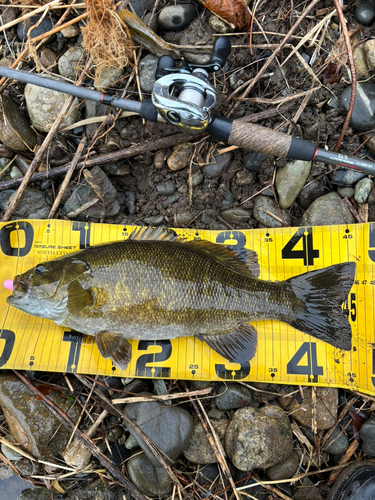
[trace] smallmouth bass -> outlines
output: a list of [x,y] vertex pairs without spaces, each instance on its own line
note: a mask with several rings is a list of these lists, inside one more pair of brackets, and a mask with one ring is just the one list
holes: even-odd
[[305,273],[281,282],[258,280],[259,268],[256,252],[247,250],[247,263],[241,261],[236,253],[224,246],[204,241],[187,241],[163,229],[142,228],[133,232],[127,240],[92,247],[38,265],[14,279],[13,294],[7,298],[8,304],[32,315],[50,319],[58,324],[95,337],[96,344],[102,356],[110,359],[123,371],[131,360],[131,345],[126,339],[153,340],[172,339],[178,337],[195,336],[206,343],[215,351],[231,362],[243,363],[255,357],[257,342],[257,331],[248,321],[278,320],[341,349],[351,350],[351,327],[341,308],[353,284],[356,266],[354,262],[343,263]]

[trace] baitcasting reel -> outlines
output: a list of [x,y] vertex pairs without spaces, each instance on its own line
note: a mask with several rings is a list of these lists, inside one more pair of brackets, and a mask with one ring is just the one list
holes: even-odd
[[198,131],[206,128],[211,123],[211,112],[217,103],[217,91],[208,81],[208,73],[220,70],[224,66],[231,49],[230,41],[225,37],[218,37],[215,41],[210,64],[204,65],[188,64],[183,58],[181,67],[176,69],[174,59],[169,56],[162,56],[159,61],[155,75],[156,79],[152,94],[152,103],[165,122],[185,128]]

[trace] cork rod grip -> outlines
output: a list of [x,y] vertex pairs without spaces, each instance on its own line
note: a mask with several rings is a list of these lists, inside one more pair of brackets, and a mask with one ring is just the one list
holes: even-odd
[[265,153],[274,156],[283,157],[287,157],[291,145],[292,137],[280,132],[257,125],[249,123],[245,123],[234,119],[227,144],[238,146],[247,150]]

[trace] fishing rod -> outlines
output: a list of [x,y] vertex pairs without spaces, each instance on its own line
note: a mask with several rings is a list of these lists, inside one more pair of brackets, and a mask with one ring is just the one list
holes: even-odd
[[231,50],[231,44],[227,37],[218,37],[215,41],[210,63],[205,65],[190,64],[182,57],[181,66],[176,67],[176,61],[170,56],[162,56],[159,60],[155,75],[156,80],[153,87],[152,98],[139,102],[76,86],[75,85],[25,72],[0,66],[0,76],[46,88],[139,114],[143,118],[152,122],[163,121],[189,131],[207,132],[216,139],[247,150],[264,153],[272,156],[298,160],[310,161],[314,160],[333,165],[355,169],[369,175],[375,175],[375,162],[348,156],[318,148],[314,144],[262,126],[215,116],[212,113],[217,101],[217,90],[208,82],[208,74],[223,68]]

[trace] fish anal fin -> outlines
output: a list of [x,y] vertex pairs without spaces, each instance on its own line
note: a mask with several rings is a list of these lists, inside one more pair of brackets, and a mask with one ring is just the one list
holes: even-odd
[[158,227],[154,228],[145,226],[140,228],[133,231],[128,238],[128,241],[144,241],[148,240],[153,241],[171,241],[175,242],[177,241],[182,243],[186,241],[184,237],[177,235],[166,228],[162,227]]
[[213,243],[205,240],[200,240],[196,241],[190,241],[185,244],[207,254],[208,255],[215,258],[220,261],[222,265],[229,268],[238,273],[253,278],[258,278],[260,273],[257,254],[254,250],[244,249],[246,253],[246,261],[242,261],[236,251],[230,249],[225,245]]
[[110,358],[119,369],[124,370],[126,369],[130,361],[131,357],[131,344],[120,334],[113,333],[105,331],[101,331],[96,334],[95,338],[96,344],[98,348],[101,355],[105,358]]
[[84,289],[78,280],[73,280],[68,286],[68,296],[67,307],[70,314],[74,315],[79,313],[83,308],[87,307],[91,307],[95,302],[95,297],[93,291],[90,289]]
[[255,354],[257,346],[257,333],[255,328],[251,324],[243,323],[237,330],[215,335],[196,335],[199,339],[207,343],[212,349],[230,362],[243,363],[251,360]]

